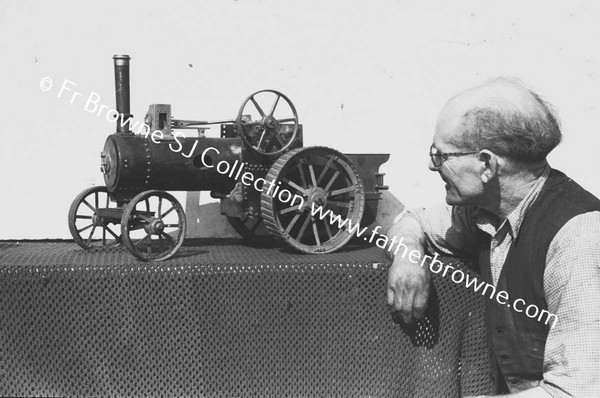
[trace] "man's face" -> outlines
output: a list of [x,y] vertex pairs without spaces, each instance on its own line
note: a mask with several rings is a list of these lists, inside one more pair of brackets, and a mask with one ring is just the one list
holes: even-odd
[[[484,186],[481,178],[482,164],[477,154],[459,156],[449,156],[439,167],[435,167],[430,158],[429,166],[430,170],[437,171],[445,183],[446,195],[446,201],[449,205],[474,206],[485,206],[484,195]],[[440,112],[433,139],[433,146],[439,152],[445,153],[468,152],[467,149],[459,147],[455,143],[460,142],[459,138],[463,128],[459,111],[448,105]]]

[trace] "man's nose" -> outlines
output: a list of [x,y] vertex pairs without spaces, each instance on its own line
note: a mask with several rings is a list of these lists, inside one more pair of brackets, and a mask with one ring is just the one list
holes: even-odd
[[433,164],[433,160],[430,158],[429,160],[428,167],[431,171],[435,171],[434,172],[439,170],[440,169]]

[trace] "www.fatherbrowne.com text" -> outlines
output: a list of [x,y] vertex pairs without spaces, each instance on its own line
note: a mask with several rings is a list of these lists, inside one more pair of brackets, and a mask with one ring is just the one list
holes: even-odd
[[556,325],[558,317],[546,310],[541,310],[533,304],[527,306],[526,302],[521,297],[511,301],[507,292],[503,290],[498,291],[494,285],[485,282],[449,264],[444,264],[439,260],[437,252],[434,256],[426,255],[417,250],[410,250],[403,242],[403,238],[398,239],[394,236],[390,238],[377,232],[381,227],[377,226],[372,229],[370,235],[363,236],[368,228],[362,227],[358,224],[352,224],[351,220],[335,214],[329,209],[325,210],[322,206],[316,206],[312,203],[311,216],[324,220],[332,225],[336,225],[341,229],[345,227],[347,232],[372,243],[376,236],[375,245],[386,250],[396,256],[402,248],[401,258],[408,256],[409,261],[422,267],[428,263],[429,270],[433,273],[440,274],[444,277],[449,276],[454,283],[462,284],[476,292],[480,292],[482,296],[487,296],[491,299],[495,299],[499,304],[504,305],[520,313],[524,313],[527,317],[548,323],[552,322],[552,326]]

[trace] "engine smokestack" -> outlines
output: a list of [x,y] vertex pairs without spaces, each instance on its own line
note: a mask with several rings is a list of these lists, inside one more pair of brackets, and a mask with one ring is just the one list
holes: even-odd
[[129,129],[129,120],[133,115],[130,114],[130,90],[129,67],[130,56],[126,55],[114,55],[113,58],[114,62],[115,80],[116,109],[119,114],[116,124],[116,132],[120,134],[132,134]]

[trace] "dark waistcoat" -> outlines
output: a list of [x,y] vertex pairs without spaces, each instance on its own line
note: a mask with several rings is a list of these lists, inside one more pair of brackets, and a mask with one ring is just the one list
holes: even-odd
[[[578,215],[592,211],[600,211],[600,201],[560,171],[552,169],[550,174],[539,195],[525,215],[517,237],[510,247],[496,287],[496,292],[503,290],[509,294],[507,304],[501,305],[494,299],[486,299],[486,319],[490,343],[493,353],[493,362],[500,372],[511,391],[526,389],[533,382],[543,379],[543,362],[545,345],[549,330],[556,318],[549,317],[543,286],[546,257],[550,243],[556,234],[569,220]],[[480,231],[481,237],[480,267],[482,275],[486,282],[491,283],[490,260],[490,236]],[[514,303],[521,312],[516,312]],[[538,306],[537,314],[535,309],[531,305]],[[514,302],[520,298],[525,302]]]

